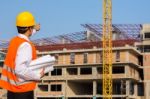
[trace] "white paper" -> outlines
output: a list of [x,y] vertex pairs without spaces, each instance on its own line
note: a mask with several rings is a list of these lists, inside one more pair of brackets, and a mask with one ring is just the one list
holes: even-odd
[[[36,59],[32,61],[31,62],[29,65],[29,69],[30,69],[38,74],[40,74],[43,68],[46,68],[44,70],[44,74],[48,73],[49,72],[54,70],[54,67],[53,66],[55,62],[55,57],[49,56],[51,55],[47,55]],[[20,84],[24,82],[25,82],[25,80],[20,78],[18,78],[20,82]]]
[[46,56],[43,56],[32,61],[31,60],[30,66],[33,66],[45,63],[48,63],[55,62],[55,57],[48,55],[44,55]]
[[54,70],[53,66],[55,62],[55,57],[48,55],[44,56],[43,56],[34,60],[30,63],[29,68],[39,74],[42,70],[44,68],[45,68],[44,73],[44,74]]

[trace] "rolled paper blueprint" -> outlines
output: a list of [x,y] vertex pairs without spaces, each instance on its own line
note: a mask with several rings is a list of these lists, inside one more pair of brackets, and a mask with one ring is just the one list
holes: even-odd
[[46,56],[43,56],[32,61],[31,60],[30,66],[34,66],[46,63],[54,63],[56,61],[55,58],[55,57],[48,55],[44,55]]
[[48,73],[49,72],[54,70],[53,66],[56,60],[55,61],[55,57],[48,55],[44,56],[43,56],[32,61],[31,62],[29,66],[29,70],[30,68],[31,70],[36,72],[37,74],[41,73],[42,69],[45,68],[44,70],[44,74]]
[[32,70],[40,69],[46,67],[50,67],[54,65],[54,61],[52,64],[52,62],[50,63],[46,63],[35,65],[34,66],[30,65],[29,68]]

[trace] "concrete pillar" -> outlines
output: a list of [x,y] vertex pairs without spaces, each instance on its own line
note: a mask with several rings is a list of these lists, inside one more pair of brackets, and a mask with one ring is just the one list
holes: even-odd
[[96,92],[97,86],[96,81],[93,81],[93,96],[96,96]]
[[125,77],[128,78],[129,72],[129,66],[126,65],[125,68]]
[[78,66],[78,75],[80,75],[80,68]]
[[66,84],[65,80],[62,84],[63,88],[62,86],[62,94],[65,95],[66,89]]
[[[37,99],[36,95],[37,96],[38,89],[39,91],[38,86],[40,84],[36,84],[36,87],[34,91],[34,99]],[[5,91],[4,88],[3,90]],[[6,90],[6,92],[7,92],[7,91]],[[1,96],[0,98],[1,99]],[[2,99],[3,99],[3,98],[2,97]]]
[[63,58],[63,64],[65,64],[66,60],[66,56],[65,58],[66,55],[64,53]]
[[[37,99],[36,94],[36,90],[34,90],[34,99]],[[4,99],[2,98],[0,98],[0,99]]]
[[[50,77],[51,76],[51,72],[49,72],[48,76]],[[55,67],[54,66],[54,68],[55,68]]]
[[51,92],[51,83],[49,83],[49,92]]
[[65,77],[66,77],[67,72],[66,68],[62,68],[62,76]]
[[144,92],[145,99],[149,98],[148,97],[147,94],[148,96],[147,92],[148,94],[147,88],[147,84],[148,83],[144,82],[144,86],[145,92],[144,90],[145,94]]
[[150,82],[145,82],[145,86],[144,84],[145,90],[145,99],[150,99]]
[[[37,94],[38,88],[36,84],[36,89],[34,91],[34,99],[37,99],[37,96],[36,98]],[[0,99],[1,99],[1,98],[0,97]],[[3,98],[2,97],[2,99],[3,99]]]
[[65,99],[64,95],[63,97],[62,95],[62,99]]
[[97,75],[97,67],[92,67],[92,75],[95,76]]
[[64,94],[66,98],[67,99],[68,95],[67,91],[68,92],[67,86],[68,88],[68,80],[66,80],[65,85],[65,94]]
[[137,87],[137,83],[135,83],[134,86],[134,95],[137,96],[137,91],[138,91]]
[[62,75],[64,78],[65,72],[64,73],[65,69],[64,68],[60,68],[62,69]]
[[96,99],[96,96],[93,96],[93,99]]
[[129,51],[127,51],[126,54],[126,60],[124,61],[129,62]]
[[130,91],[130,81],[128,79],[126,82],[126,94],[127,98],[125,99],[129,99]]
[[52,91],[51,90],[50,91],[51,87],[49,83],[48,86],[48,92]]
[[96,63],[96,53],[94,53],[93,58],[93,63]]

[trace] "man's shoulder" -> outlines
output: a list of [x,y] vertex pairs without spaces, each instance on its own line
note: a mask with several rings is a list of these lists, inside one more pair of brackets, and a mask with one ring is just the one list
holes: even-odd
[[27,41],[17,36],[13,37],[10,41],[11,42],[17,42],[15,43],[20,42],[27,42]]
[[30,46],[29,45],[31,44],[29,42],[17,36],[14,37],[10,40],[9,45],[18,45],[19,46],[23,44],[24,45]]
[[15,37],[12,37],[10,41],[12,41],[17,38],[17,36],[13,36]]

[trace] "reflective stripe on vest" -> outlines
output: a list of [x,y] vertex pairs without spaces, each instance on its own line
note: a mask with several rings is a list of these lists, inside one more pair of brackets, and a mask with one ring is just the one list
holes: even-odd
[[[28,81],[20,82],[17,80],[15,80],[11,79],[4,75],[1,75],[1,80],[3,80],[13,85],[20,85],[30,83],[32,81]],[[8,66],[4,65],[3,68],[3,70],[5,70],[13,74],[14,75],[16,75],[14,70],[12,69]]]

